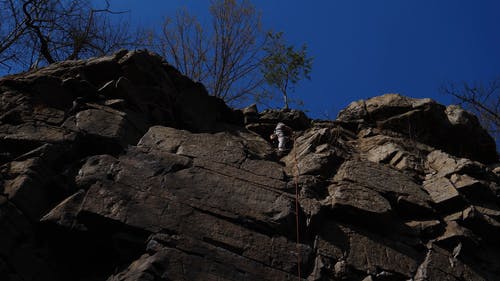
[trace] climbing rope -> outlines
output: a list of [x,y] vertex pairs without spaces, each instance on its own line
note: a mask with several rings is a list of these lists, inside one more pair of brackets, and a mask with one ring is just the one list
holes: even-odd
[[[299,186],[298,182],[299,170],[297,158],[297,153],[296,149],[291,148],[294,150],[294,157],[293,155],[295,170],[294,176],[295,194],[295,206],[296,228],[296,240],[297,262],[297,268],[298,280],[300,281],[301,279],[301,262],[300,245],[299,247],[300,240],[300,236],[299,231],[300,233],[299,224],[299,190],[298,186]],[[293,143],[294,147],[296,143],[296,138],[294,135]]]

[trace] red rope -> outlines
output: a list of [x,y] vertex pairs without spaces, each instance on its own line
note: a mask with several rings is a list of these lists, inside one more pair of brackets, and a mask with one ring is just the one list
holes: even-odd
[[[295,168],[296,172],[294,176],[295,192],[295,206],[296,228],[296,240],[297,262],[297,266],[298,280],[300,281],[301,279],[301,259],[299,243],[300,243],[299,228],[299,197],[298,180],[299,170],[298,163],[296,155],[297,153],[295,148],[294,151],[294,160]],[[295,139],[296,141],[295,137],[293,143],[295,146]]]

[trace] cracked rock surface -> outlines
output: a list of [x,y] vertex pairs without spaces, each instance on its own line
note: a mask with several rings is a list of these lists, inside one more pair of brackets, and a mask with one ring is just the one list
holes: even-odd
[[[477,118],[456,106],[443,106],[429,99],[416,99],[390,94],[351,103],[334,121],[311,120],[301,111],[259,110],[254,106],[241,110],[231,109],[220,100],[209,95],[202,84],[191,81],[157,56],[145,51],[121,51],[111,56],[87,60],[56,63],[45,68],[0,79],[0,265],[0,280],[80,281],[259,280],[452,281],[498,280],[500,273],[500,183],[495,142],[479,125]],[[295,130],[289,154],[278,156],[268,138],[277,122],[283,122]],[[295,198],[296,187],[298,191],[298,213]]]

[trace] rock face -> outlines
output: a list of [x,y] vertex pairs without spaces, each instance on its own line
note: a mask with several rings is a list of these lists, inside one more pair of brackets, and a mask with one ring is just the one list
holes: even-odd
[[394,94],[385,95],[351,103],[348,107],[339,113],[338,120],[357,126],[358,130],[366,126],[373,127],[386,131],[391,131],[400,133],[411,140],[430,145],[455,155],[492,164],[498,160],[495,148],[495,142],[480,125],[476,117],[468,113],[459,107],[454,105],[446,107],[437,103],[430,99],[414,99]]
[[[353,103],[340,113],[337,121],[312,121],[300,111],[267,110],[259,113],[255,106],[235,111],[216,98],[209,96],[201,84],[192,82],[158,57],[145,51],[121,51],[112,56],[82,61],[61,62],[39,70],[0,79],[0,280],[80,281],[213,280],[414,280],[497,280],[500,275],[500,184],[495,143],[473,116],[456,106],[445,107],[427,99],[413,99],[392,94]],[[295,130],[293,147],[287,155],[278,157],[267,139],[279,120]],[[296,206],[295,189],[299,193]]]

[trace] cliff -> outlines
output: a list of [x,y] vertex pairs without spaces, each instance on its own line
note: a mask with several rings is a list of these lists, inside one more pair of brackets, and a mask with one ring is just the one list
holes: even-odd
[[[111,56],[82,61],[61,62],[39,70],[3,78],[0,83],[0,279],[8,281],[29,280],[133,281],[160,280],[398,280],[498,280],[500,275],[500,170],[495,164],[498,159],[494,140],[480,126],[477,118],[456,106],[443,106],[429,99],[416,99],[390,94],[354,102],[341,112],[335,121],[310,120],[302,112],[270,110],[259,112],[253,106],[240,111],[229,108],[219,99],[209,96],[203,86],[183,76],[159,57],[144,51],[121,51]],[[267,138],[280,120],[294,129],[294,146],[288,154],[280,158]]]

